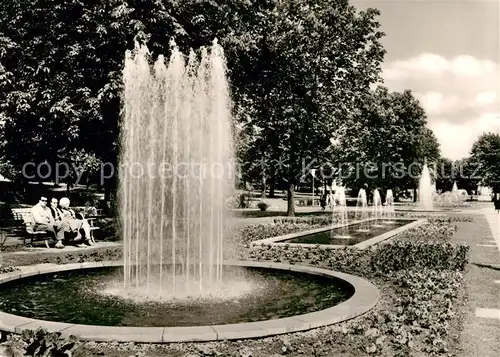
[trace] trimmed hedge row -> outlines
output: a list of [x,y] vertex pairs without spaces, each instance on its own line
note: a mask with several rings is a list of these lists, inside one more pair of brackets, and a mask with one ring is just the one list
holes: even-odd
[[308,248],[285,246],[254,246],[250,248],[249,258],[255,260],[280,262],[292,264],[308,264],[324,266],[330,269],[348,272],[360,275],[373,275],[384,274],[402,270],[431,268],[438,271],[447,270],[463,271],[468,262],[469,245],[455,245],[448,243],[436,243],[396,241],[370,249],[360,250],[353,247],[348,247],[341,249],[323,249],[315,246]]

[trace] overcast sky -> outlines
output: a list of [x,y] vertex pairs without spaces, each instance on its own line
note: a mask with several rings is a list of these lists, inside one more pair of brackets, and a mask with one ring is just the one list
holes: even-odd
[[473,142],[483,132],[499,132],[500,128],[500,0],[441,0],[437,1],[407,0],[350,0],[353,5],[360,9],[371,7],[378,8],[382,13],[379,20],[386,35],[382,42],[387,52],[384,65],[384,74],[385,84],[392,90],[400,91],[410,88],[420,100],[427,113],[429,126],[435,133],[441,145],[442,154],[451,159],[458,159],[468,156]]

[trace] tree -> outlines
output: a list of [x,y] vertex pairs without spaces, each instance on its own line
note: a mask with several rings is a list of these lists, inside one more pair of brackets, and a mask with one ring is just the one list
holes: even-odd
[[250,98],[257,115],[245,124],[259,128],[262,140],[270,144],[261,150],[269,151],[272,159],[280,158],[282,170],[282,179],[287,182],[288,202],[288,215],[294,215],[294,190],[301,177],[308,175],[309,163],[318,163],[318,153],[323,154],[329,145],[329,140],[334,127],[342,122],[348,108],[358,96],[369,90],[369,84],[379,80],[380,65],[385,53],[379,41],[384,34],[377,30],[379,24],[375,19],[379,12],[373,9],[358,13],[347,1],[318,0],[314,1],[294,0],[286,2],[274,1],[260,2],[253,5],[259,9],[253,9],[254,18],[250,18],[243,35],[254,40],[247,50],[241,52],[240,74],[231,77],[238,90],[236,104],[241,106],[240,97]]
[[432,131],[426,127],[426,115],[418,101],[408,89],[402,93],[391,92],[383,86],[379,86],[363,97],[349,118],[346,124],[338,129],[335,134],[338,141],[334,155],[336,166],[342,168],[340,174],[344,182],[354,188],[361,187],[365,184],[383,189],[397,189],[402,190],[416,187],[416,178],[420,167],[426,159],[430,162],[439,157],[439,145]]
[[[4,41],[0,59],[2,65],[0,72],[0,92],[1,110],[5,119],[2,150],[16,168],[18,175],[22,180],[21,169],[25,163],[39,164],[47,161],[53,169],[56,163],[71,160],[72,152],[82,149],[94,153],[104,161],[108,161],[116,145],[117,121],[119,110],[119,92],[116,83],[127,39],[122,29],[127,29],[127,20],[131,10],[118,1],[92,1],[85,4],[80,1],[55,2],[48,7],[43,0],[28,2],[12,1],[9,6],[0,9],[0,30],[9,41]],[[49,179],[56,179],[53,174]]]
[[[117,165],[120,111],[121,73],[125,51],[133,47],[134,41],[147,42],[153,55],[168,52],[170,39],[175,38],[183,49],[208,44],[224,25],[223,8],[209,1],[185,1],[181,2],[146,0],[93,0],[84,2],[79,0],[59,1],[36,0],[28,2],[13,0],[6,6],[0,8],[0,121],[3,125],[1,152],[12,164],[20,179],[25,179],[22,174],[22,168],[25,163],[48,163],[53,167],[60,162],[72,162],[75,151],[84,152],[102,162]],[[213,21],[208,29],[193,24],[193,18],[201,14],[213,14]],[[106,197],[115,189],[114,177],[105,181]],[[52,174],[48,179],[56,179]]]
[[416,147],[417,147],[416,156],[419,160],[427,160],[427,162],[434,162],[440,158],[440,145],[433,131],[427,127],[423,127],[417,140]]
[[456,178],[456,168],[455,164],[452,160],[442,157],[440,157],[437,161],[433,163],[432,171],[434,172],[434,177],[436,184],[436,190],[443,192],[451,190],[454,182]]
[[471,165],[476,167],[476,173],[481,179],[481,185],[491,187],[496,192],[500,192],[500,135],[493,133],[484,133],[475,141],[471,149],[471,155],[470,159]]
[[455,161],[455,167],[457,188],[467,190],[469,193],[477,190],[480,179],[477,175],[476,171],[477,165],[474,165],[474,162],[470,157]]
[[[80,1],[35,0],[28,3],[13,0],[9,6],[0,8],[0,109],[4,122],[1,152],[19,172],[25,163],[57,162],[71,160],[74,151],[82,151],[103,162],[117,165],[120,111],[121,73],[125,50],[133,48],[134,41],[146,42],[154,57],[160,52],[169,55],[168,42],[174,37],[182,52],[208,44],[217,36],[224,48],[227,58],[235,110],[248,108],[257,113],[244,124],[256,128],[261,140],[248,140],[256,145],[256,152],[267,160],[283,162],[282,171],[270,170],[270,176],[288,181],[289,214],[293,214],[294,187],[302,173],[301,166],[304,159],[313,160],[318,152],[323,153],[333,128],[341,122],[356,97],[368,91],[369,85],[378,80],[384,51],[379,41],[383,35],[375,18],[380,13],[372,8],[359,13],[345,0],[285,1],[273,0],[251,2],[244,0],[231,0],[220,4],[209,0],[164,1],[150,0],[105,0]],[[115,186],[113,178],[105,183],[107,198]]]

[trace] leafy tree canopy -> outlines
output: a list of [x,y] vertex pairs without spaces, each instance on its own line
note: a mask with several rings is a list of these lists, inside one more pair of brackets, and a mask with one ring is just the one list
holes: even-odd
[[477,176],[481,177],[481,184],[485,186],[491,186],[496,192],[500,192],[500,135],[493,133],[484,133],[476,140],[472,146],[470,160],[472,165],[477,167],[475,171]]

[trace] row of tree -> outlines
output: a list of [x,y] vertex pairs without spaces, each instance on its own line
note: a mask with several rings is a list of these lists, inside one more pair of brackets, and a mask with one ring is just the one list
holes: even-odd
[[[341,124],[353,102],[369,91],[369,86],[378,80],[384,51],[379,41],[384,34],[378,30],[377,9],[358,12],[345,0],[293,0],[289,1],[271,0],[255,2],[236,0],[221,2],[192,0],[176,1],[138,0],[106,0],[80,1],[37,0],[26,2],[15,0],[0,9],[0,92],[3,156],[12,166],[12,172],[23,180],[22,169],[25,164],[47,162],[52,165],[62,161],[95,167],[95,162],[117,163],[120,110],[121,72],[125,50],[133,47],[134,41],[146,42],[153,57],[161,53],[169,54],[169,42],[173,37],[183,52],[209,44],[216,36],[225,49],[237,121],[243,129],[272,128],[273,136],[268,131],[251,145],[289,148],[289,163],[286,175],[291,196],[302,157],[313,156],[312,148],[323,147],[333,129]],[[112,189],[115,184],[111,179],[107,186]]]
[[[381,66],[385,52],[380,42],[384,34],[379,29],[378,10],[358,11],[345,0],[264,0],[260,1],[232,0],[217,2],[210,0],[36,0],[30,1],[12,0],[0,9],[0,143],[1,169],[20,181],[27,180],[22,170],[26,163],[67,163],[85,169],[87,182],[97,181],[99,163],[116,165],[119,152],[119,131],[122,82],[121,75],[125,51],[133,48],[135,41],[147,43],[153,58],[160,54],[169,55],[169,42],[173,38],[183,52],[209,45],[216,37],[225,50],[236,121],[235,136],[243,181],[265,182],[271,186],[284,185],[288,192],[289,214],[294,214],[294,188],[306,178],[304,166],[348,163],[345,170],[372,162],[403,163],[405,169],[414,161],[431,160],[439,157],[439,149],[433,133],[425,128],[425,113],[410,92],[392,93],[382,87],[371,89],[380,80]],[[408,178],[396,182],[379,180],[376,185],[410,187],[413,183]],[[367,177],[350,175],[346,183],[356,186],[366,181]],[[108,196],[116,189],[114,176],[104,181]],[[66,180],[69,184],[75,180],[75,171]]]

